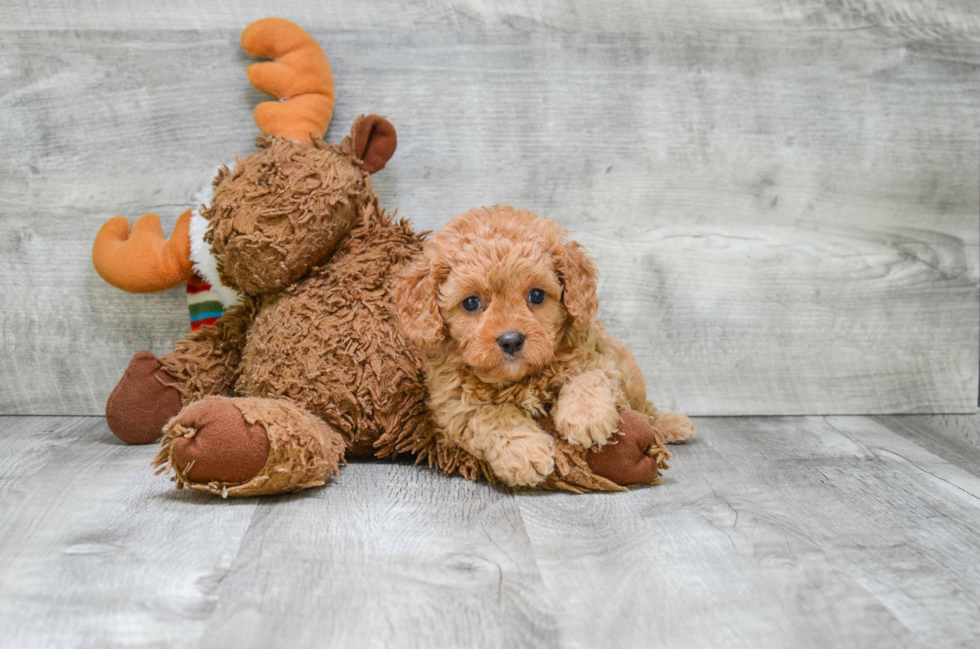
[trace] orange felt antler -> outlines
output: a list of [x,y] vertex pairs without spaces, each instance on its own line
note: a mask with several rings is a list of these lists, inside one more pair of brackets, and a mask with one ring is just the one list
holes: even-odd
[[280,18],[265,18],[252,23],[242,33],[241,46],[250,55],[273,60],[251,65],[247,71],[249,81],[257,90],[272,95],[281,101],[259,103],[254,112],[255,122],[263,133],[301,142],[310,142],[311,134],[322,137],[326,133],[335,103],[333,75],[329,62],[317,42],[303,29],[291,22]]
[[131,231],[128,220],[120,215],[103,223],[96,237],[92,252],[93,263],[100,276],[111,285],[131,293],[147,293],[165,290],[186,282],[193,274],[190,253],[189,223],[192,213],[189,209],[179,217],[169,240],[165,239],[160,220],[156,214],[145,214],[137,220]]

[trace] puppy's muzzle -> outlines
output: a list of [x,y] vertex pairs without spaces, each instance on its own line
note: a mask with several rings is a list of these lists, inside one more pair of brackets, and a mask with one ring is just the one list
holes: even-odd
[[507,332],[498,336],[497,341],[498,345],[503,352],[509,355],[514,355],[522,349],[525,341],[525,337],[523,333],[519,332]]

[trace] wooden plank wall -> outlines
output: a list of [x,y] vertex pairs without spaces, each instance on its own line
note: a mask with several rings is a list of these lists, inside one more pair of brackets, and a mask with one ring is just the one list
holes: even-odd
[[636,352],[656,404],[698,415],[973,412],[978,396],[980,149],[980,6],[968,0],[729,1],[492,3],[475,0],[410,3],[376,0],[209,3],[174,0],[159,2],[0,1],[0,138],[5,148],[0,170],[0,414],[97,414],[133,352],[145,348],[161,354],[188,329],[182,292],[134,297],[105,285],[90,266],[90,241],[106,217],[158,212],[168,228],[217,165],[248,153],[255,130],[250,110],[262,97],[247,86],[237,35],[249,21],[270,14],[294,19],[315,34],[333,63],[339,100],[329,137],[339,141],[359,112],[385,113],[399,129],[399,151],[375,184],[384,205],[429,230],[471,206],[503,201],[560,219],[599,261],[601,312],[608,326]]

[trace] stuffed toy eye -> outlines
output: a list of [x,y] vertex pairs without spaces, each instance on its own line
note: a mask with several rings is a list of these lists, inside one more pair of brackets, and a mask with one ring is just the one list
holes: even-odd
[[462,301],[462,306],[466,311],[471,312],[476,311],[481,308],[482,304],[479,298],[475,296],[470,296]]
[[530,291],[528,297],[529,301],[533,304],[537,305],[542,303],[545,299],[546,295],[542,289],[535,288]]

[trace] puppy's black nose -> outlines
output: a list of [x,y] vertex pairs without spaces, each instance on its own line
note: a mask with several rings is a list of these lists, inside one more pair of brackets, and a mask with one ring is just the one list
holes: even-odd
[[513,355],[522,349],[525,339],[524,334],[519,332],[509,332],[499,335],[497,339],[498,345],[507,355]]

